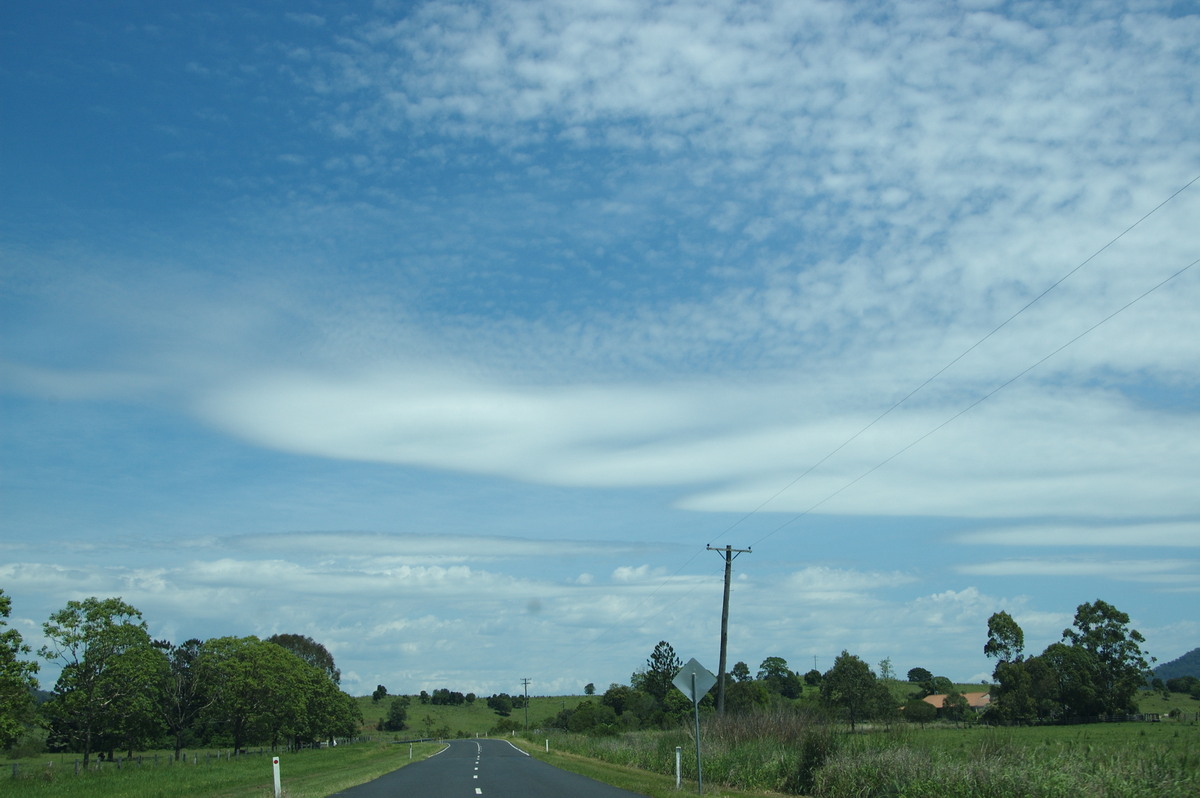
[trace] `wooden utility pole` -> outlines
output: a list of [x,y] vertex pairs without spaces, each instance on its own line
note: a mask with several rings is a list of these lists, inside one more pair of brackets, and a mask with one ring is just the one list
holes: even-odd
[[714,547],[710,544],[706,549],[723,553],[725,561],[724,584],[724,593],[722,609],[720,651],[719,659],[717,713],[723,715],[725,710],[725,692],[729,605],[732,561],[741,553],[750,553],[752,549],[733,549],[729,544],[722,548]]

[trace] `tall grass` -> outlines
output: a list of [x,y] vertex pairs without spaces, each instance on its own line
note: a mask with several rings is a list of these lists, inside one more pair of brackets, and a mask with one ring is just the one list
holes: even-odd
[[[765,790],[802,795],[811,789],[816,772],[838,747],[839,735],[817,715],[788,708],[774,711],[708,718],[701,729],[701,748],[705,781],[743,790]],[[611,763],[668,775],[674,774],[676,747],[681,749],[683,779],[695,780],[697,775],[694,734],[688,728],[671,731],[640,731],[608,736],[592,736],[558,733],[550,737],[551,743],[561,749]]]
[[[852,734],[811,714],[786,708],[757,714],[708,718],[702,727],[701,740],[705,783],[743,790],[759,790],[824,798],[1007,798],[1018,795],[1033,798],[1075,798],[1082,795],[1109,798],[1190,798],[1200,795],[1200,729],[1194,725],[1146,724],[998,729],[933,727],[925,730],[901,725],[892,730]],[[677,745],[681,748],[684,779],[696,778],[695,741],[689,729],[670,731],[643,731],[603,737],[558,733],[549,738],[559,750],[672,776]]]
[[1006,798],[1017,795],[1033,798],[1064,798],[1083,795],[1104,798],[1160,798],[1200,795],[1200,757],[1195,746],[1200,741],[1193,732],[1188,739],[1172,738],[1166,729],[1146,736],[1146,730],[1124,725],[1112,733],[1089,739],[1067,729],[991,729],[958,732],[960,745],[930,744],[919,731],[853,737],[818,771],[812,792],[821,798],[934,798]]

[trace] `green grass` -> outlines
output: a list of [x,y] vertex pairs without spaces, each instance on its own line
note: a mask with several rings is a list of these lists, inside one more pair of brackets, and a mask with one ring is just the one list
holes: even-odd
[[[801,714],[791,718],[780,712],[722,726],[709,718],[703,730],[705,786],[745,795],[802,794],[830,798],[877,798],[935,796],[971,798],[1104,796],[1108,798],[1182,798],[1200,795],[1200,724],[1193,722],[1129,723],[1005,728],[935,725],[925,728],[896,724],[891,728],[855,733],[824,726]],[[674,747],[683,749],[685,778],[694,784],[694,744],[685,729],[673,732],[636,732],[604,737],[548,733],[551,750],[566,758],[561,764],[573,770],[571,756],[593,763],[591,776],[652,796],[666,778],[673,789]]]
[[[610,785],[652,798],[678,798],[681,791],[676,789],[674,776],[651,772],[640,768],[618,765],[582,755],[556,750],[552,741],[550,751],[546,751],[544,742],[540,743],[535,740],[517,738],[512,741],[538,759],[565,770],[576,773]],[[757,790],[739,790],[705,780],[704,795],[714,798],[779,798],[780,793]],[[694,793],[697,787],[694,777],[682,783],[682,794]]]
[[[274,795],[271,757],[264,755],[211,763],[161,765],[157,767],[128,766],[120,770],[107,764],[98,772],[74,774],[72,765],[54,765],[37,767],[25,765],[28,776],[11,780],[11,770],[0,774],[0,790],[6,798],[74,797],[87,798],[175,798],[183,796],[210,796],[214,798],[270,798]],[[409,747],[383,742],[372,742],[281,755],[281,781],[286,798],[318,798],[374,779],[409,763]],[[425,758],[442,747],[437,743],[422,743],[414,746],[413,761]]]
[[1010,728],[906,728],[888,733],[848,736],[846,745],[819,771],[813,793],[824,798],[880,798],[893,796],[967,798],[1001,798],[1012,795],[1046,798],[1086,795],[1113,798],[1183,798],[1200,794],[1200,728],[1194,724],[1152,723],[1124,723]]

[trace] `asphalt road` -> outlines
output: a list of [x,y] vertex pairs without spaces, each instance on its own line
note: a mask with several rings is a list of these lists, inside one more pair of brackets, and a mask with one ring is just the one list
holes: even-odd
[[335,794],[347,798],[468,798],[480,796],[487,798],[645,798],[638,794],[616,788],[554,767],[531,757],[505,740],[454,740],[440,753],[392,772],[376,780]]

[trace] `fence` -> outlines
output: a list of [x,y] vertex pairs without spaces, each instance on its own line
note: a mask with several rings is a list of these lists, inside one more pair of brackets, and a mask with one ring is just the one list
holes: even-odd
[[[253,750],[206,750],[202,752],[182,752],[180,760],[176,761],[173,753],[156,753],[104,759],[99,756],[92,759],[88,765],[88,770],[97,771],[107,767],[117,769],[168,766],[193,766],[231,761],[249,756],[272,755],[277,752],[291,753],[298,750],[323,746],[298,746],[287,745],[275,750],[263,747]],[[76,758],[67,766],[60,760],[57,771],[53,760],[44,764],[29,762],[11,762],[11,779],[49,772],[61,773],[71,767],[75,776],[84,771],[82,759]],[[342,745],[374,741],[374,736],[338,738],[336,745]]]

